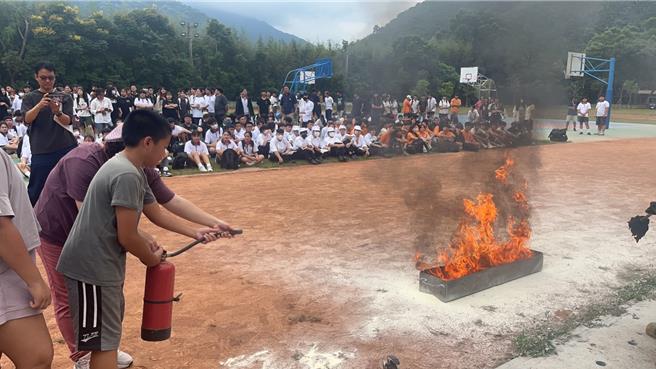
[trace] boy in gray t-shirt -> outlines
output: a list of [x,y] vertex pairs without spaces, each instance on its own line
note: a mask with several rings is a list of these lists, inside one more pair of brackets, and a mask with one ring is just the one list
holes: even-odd
[[121,131],[126,149],[106,162],[96,174],[90,184],[75,222],[64,246],[56,270],[65,275],[78,351],[91,351],[91,362],[94,369],[117,369],[117,352],[120,342],[124,309],[123,285],[125,277],[126,252],[133,254],[149,267],[159,264],[162,258],[163,250],[158,246],[154,246],[138,232],[139,219],[145,204],[153,203],[154,198],[149,188],[142,167],[153,167],[165,157],[171,134],[168,124],[160,115],[150,111],[141,110],[130,113]]

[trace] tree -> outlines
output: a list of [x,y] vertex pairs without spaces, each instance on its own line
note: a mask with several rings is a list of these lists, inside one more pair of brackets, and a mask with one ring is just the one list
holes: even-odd
[[418,80],[415,86],[411,91],[412,94],[418,96],[425,96],[429,94],[429,89],[430,83],[426,80],[421,79],[423,80]]

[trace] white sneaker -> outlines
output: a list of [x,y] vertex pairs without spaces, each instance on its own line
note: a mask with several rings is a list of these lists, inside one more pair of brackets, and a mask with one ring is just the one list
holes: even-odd
[[131,366],[134,360],[133,359],[129,354],[120,350],[118,350],[117,359],[117,368],[119,369],[123,369],[127,368]]
[[206,167],[207,167],[207,171],[212,172],[213,172],[213,168],[211,164],[207,164]]
[[206,170],[205,166],[201,165],[198,165],[198,167],[201,173],[202,172],[207,172],[207,168]]
[[[133,358],[127,353],[119,350],[117,356],[117,368],[122,369],[129,368],[133,362]],[[88,354],[79,359],[74,365],[73,369],[90,369],[90,352]]]

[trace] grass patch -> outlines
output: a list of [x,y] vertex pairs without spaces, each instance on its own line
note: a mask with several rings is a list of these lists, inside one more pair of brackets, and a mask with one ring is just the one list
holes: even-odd
[[631,282],[615,289],[607,296],[580,309],[561,322],[545,322],[523,331],[513,339],[513,343],[516,355],[521,356],[540,357],[554,354],[556,349],[555,345],[568,340],[571,336],[571,332],[579,326],[592,327],[602,326],[601,317],[608,316],[619,316],[625,314],[628,304],[656,297],[656,272],[652,271],[635,273]]

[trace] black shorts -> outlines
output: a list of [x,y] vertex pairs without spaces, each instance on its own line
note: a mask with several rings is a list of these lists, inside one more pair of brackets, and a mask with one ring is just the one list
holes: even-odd
[[122,332],[122,323],[125,305],[122,286],[98,286],[71,279],[66,277],[66,284],[76,343],[77,351],[107,351],[118,350]]
[[605,126],[606,124],[606,117],[596,117],[596,125],[599,126]]
[[587,123],[589,122],[589,118],[588,117],[580,116],[579,115],[578,120],[581,123]]

